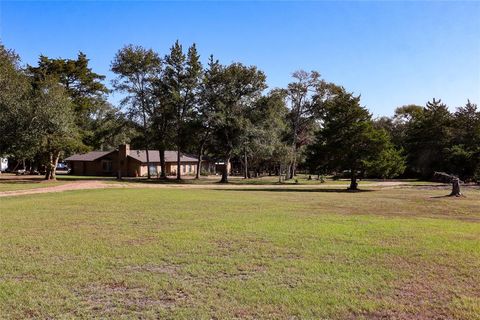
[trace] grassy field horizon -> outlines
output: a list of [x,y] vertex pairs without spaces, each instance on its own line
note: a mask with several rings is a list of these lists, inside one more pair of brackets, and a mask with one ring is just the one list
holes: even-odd
[[0,204],[0,318],[164,318],[185,319],[259,318],[284,319],[298,318],[353,319],[391,318],[404,319],[480,319],[480,190],[470,187],[463,198],[444,197],[446,190],[407,188],[386,189],[374,188],[367,192],[347,193],[342,190],[296,189],[288,187],[277,189],[168,189],[134,188],[68,191],[61,193],[1,198]]

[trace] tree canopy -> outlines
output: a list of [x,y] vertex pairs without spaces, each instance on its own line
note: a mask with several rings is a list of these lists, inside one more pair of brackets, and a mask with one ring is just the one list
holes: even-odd
[[[439,99],[433,99],[424,106],[409,104],[396,108],[394,115],[373,119],[367,108],[361,105],[360,97],[338,85],[327,81],[316,71],[294,71],[292,81],[284,88],[267,89],[266,75],[255,66],[247,66],[239,62],[223,64],[211,56],[204,67],[195,43],[185,49],[177,40],[165,56],[141,46],[127,45],[120,49],[113,58],[111,69],[117,77],[112,82],[113,89],[123,97],[118,105],[112,105],[107,100],[110,91],[104,83],[105,77],[91,69],[87,56],[81,52],[74,59],[39,57],[37,66],[22,66],[18,55],[0,44],[0,155],[32,163],[32,168],[45,168],[47,178],[54,178],[56,164],[61,158],[74,152],[90,150],[110,150],[122,143],[130,142],[136,147],[147,151],[153,148],[160,150],[161,177],[165,179],[165,151],[174,147],[177,152],[177,178],[181,178],[180,157],[184,153],[197,155],[198,159],[196,175],[198,179],[204,157],[218,164],[224,163],[221,181],[228,182],[229,173],[242,174],[244,178],[265,174],[277,174],[280,180],[293,178],[298,172],[347,176],[351,179],[350,189],[357,189],[357,178],[368,177],[382,178],[403,177],[432,178],[435,172],[447,172],[466,181],[480,181],[480,109],[471,101],[453,111]],[[148,168],[151,161],[146,151]]]
[[367,109],[360,105],[360,97],[347,92],[342,88],[337,88],[332,98],[325,102],[319,110],[321,122],[321,128],[317,131],[315,143],[311,145],[308,160],[318,164],[318,170],[325,172],[338,172],[347,171],[351,179],[350,189],[357,190],[357,178],[364,175],[368,170],[382,177],[391,177],[403,173],[403,159],[394,148],[386,131],[375,129],[370,114]]

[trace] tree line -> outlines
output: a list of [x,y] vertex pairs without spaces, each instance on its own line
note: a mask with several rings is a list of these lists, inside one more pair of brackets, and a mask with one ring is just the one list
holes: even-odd
[[[118,51],[111,62],[111,71],[116,75],[111,87],[123,97],[118,107],[106,102],[110,91],[104,83],[105,77],[91,70],[86,54],[79,53],[76,59],[54,59],[41,55],[36,66],[22,66],[17,53],[0,45],[0,155],[6,155],[45,167],[45,179],[54,179],[57,162],[64,156],[79,151],[113,149],[121,143],[129,142],[136,147],[147,151],[153,149],[160,151],[161,179],[165,178],[165,150],[178,150],[177,165],[182,153],[194,154],[198,159],[198,169],[205,157],[227,163],[233,161],[240,164],[245,178],[266,173],[278,175],[280,180],[296,178],[297,170],[319,175],[332,174],[348,176],[351,180],[350,189],[357,189],[357,178],[367,177],[389,178],[401,176],[431,178],[435,171],[447,171],[467,180],[478,180],[480,173],[480,113],[476,105],[470,102],[451,113],[441,101],[433,99],[424,106],[409,105],[397,108],[393,117],[372,118],[372,114],[361,104],[359,97],[339,85],[326,81],[318,72],[295,71],[287,87],[267,90],[266,75],[256,67],[240,63],[222,64],[211,55],[204,66],[194,44],[185,49],[177,40],[164,57],[153,50],[129,44]],[[221,182],[228,182],[229,171],[222,171]],[[176,178],[181,179],[179,169]],[[197,179],[202,172],[197,170]]]

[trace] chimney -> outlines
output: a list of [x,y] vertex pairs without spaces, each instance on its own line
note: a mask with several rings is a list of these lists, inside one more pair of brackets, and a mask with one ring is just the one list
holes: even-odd
[[130,148],[129,144],[123,144],[119,146],[119,156],[120,160],[125,160],[129,154],[130,152]]
[[128,156],[130,152],[130,148],[129,144],[121,144],[123,145],[119,145],[118,150],[119,150],[118,157],[118,169],[117,178],[121,180],[122,176],[126,176],[128,175],[128,171],[127,156]]

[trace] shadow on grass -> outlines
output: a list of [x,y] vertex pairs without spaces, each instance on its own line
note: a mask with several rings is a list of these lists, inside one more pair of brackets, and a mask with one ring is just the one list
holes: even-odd
[[458,196],[452,195],[449,194],[449,195],[434,196],[430,197],[431,199],[438,198],[450,198],[454,199],[461,198],[466,198],[465,194],[464,196],[463,194]]
[[363,189],[354,191],[346,189],[326,188],[216,188],[212,190],[223,191],[237,191],[260,192],[296,192],[331,193],[357,193],[372,192],[377,190],[373,190]]

